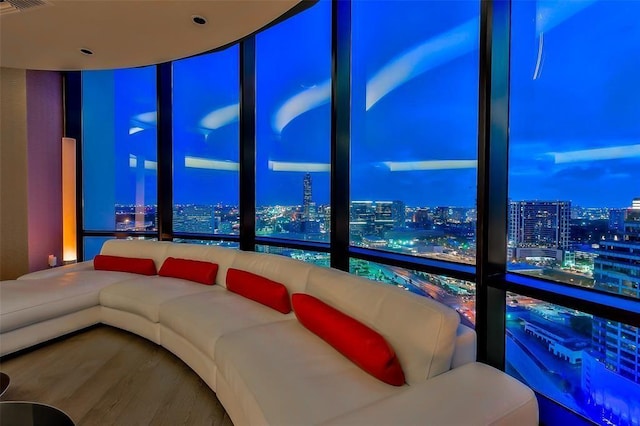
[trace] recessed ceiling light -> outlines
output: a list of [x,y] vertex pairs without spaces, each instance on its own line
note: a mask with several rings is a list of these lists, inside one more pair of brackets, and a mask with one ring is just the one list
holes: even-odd
[[198,15],[194,15],[191,17],[193,22],[194,23],[198,25],[204,25],[207,23],[207,19],[205,17]]
[[91,56],[89,55],[93,55],[94,52],[92,50],[85,48],[80,48],[80,52],[84,55]]

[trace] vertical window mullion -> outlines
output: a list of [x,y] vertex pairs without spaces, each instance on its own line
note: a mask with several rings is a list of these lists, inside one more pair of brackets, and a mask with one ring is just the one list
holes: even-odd
[[240,250],[255,251],[255,220],[256,208],[255,193],[256,161],[255,157],[256,149],[256,60],[255,37],[251,36],[240,43],[240,128],[240,163],[239,167],[240,175]]
[[351,1],[333,1],[332,6],[332,79],[331,117],[331,250],[331,266],[345,271],[349,271],[349,214],[350,192],[350,150],[351,100]]
[[173,236],[173,161],[172,157],[173,141],[172,78],[172,62],[156,65],[157,99],[157,121],[158,125],[157,140],[157,156],[158,160],[157,181],[157,202],[158,240],[171,240]]
[[478,359],[498,368],[504,368],[505,350],[505,325],[506,293],[499,280],[503,277],[506,270],[506,248],[508,196],[507,180],[508,176],[509,55],[510,41],[510,2],[506,0],[483,0],[481,10],[480,43],[480,57],[478,167],[477,267],[476,331],[478,335]]

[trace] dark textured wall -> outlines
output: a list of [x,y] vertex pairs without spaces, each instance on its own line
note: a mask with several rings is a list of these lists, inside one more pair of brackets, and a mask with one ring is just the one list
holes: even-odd
[[28,272],[48,268],[48,254],[55,254],[60,260],[62,251],[61,214],[61,141],[63,129],[62,90],[61,74],[56,72],[30,71],[2,68],[0,74],[0,280],[13,279]]
[[26,93],[26,72],[22,70],[2,68],[0,72],[0,279],[13,279],[27,272],[29,267],[28,256],[27,190],[27,146]]
[[61,140],[63,133],[62,84],[61,73],[45,71],[26,71],[27,108],[27,153],[28,223],[29,272],[48,268],[48,255],[53,254],[62,262],[62,245]]

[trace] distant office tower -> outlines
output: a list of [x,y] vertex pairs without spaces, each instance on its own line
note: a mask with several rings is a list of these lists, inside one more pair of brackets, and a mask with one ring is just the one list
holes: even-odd
[[607,240],[601,243],[594,262],[594,278],[596,288],[633,297],[640,298],[640,197],[633,200],[633,206],[626,210],[622,228],[622,235],[612,240]]
[[412,221],[415,225],[414,226],[419,229],[431,229],[433,225],[432,215],[428,209],[416,209],[413,215]]
[[353,236],[363,237],[364,236],[374,234],[374,229],[375,213],[372,201],[353,201],[350,206],[350,231]]
[[624,224],[626,209],[615,209],[611,208],[613,209],[608,209],[608,229],[613,232],[617,234],[622,232],[624,228]]
[[[604,410],[625,420],[625,424],[640,424],[640,350],[640,328],[636,325],[631,325],[594,317],[592,329],[592,350],[586,354],[583,361],[582,388],[585,393],[590,396],[593,404]],[[632,207],[626,210],[622,238],[602,243],[594,261],[594,272],[595,288],[634,297],[640,297],[640,198],[635,198]]]
[[320,232],[321,228],[320,223],[317,219],[317,210],[315,202],[312,201],[312,181],[310,173],[306,173],[303,178],[303,208],[301,220],[293,224],[293,228],[304,234],[316,234]]
[[173,216],[174,226],[174,231],[192,233],[213,233],[216,226],[214,214],[213,206],[209,205],[203,205],[188,204],[184,205],[174,205]]
[[570,233],[571,201],[511,201],[509,208],[509,224],[508,235],[509,255],[511,259],[516,260],[531,258],[555,258],[557,262],[562,262],[564,252],[568,250],[570,245]]
[[436,207],[433,215],[433,219],[436,224],[443,224],[447,223],[449,218],[450,208],[446,206],[439,206],[441,207]]
[[310,220],[312,215],[315,216],[315,212],[311,212],[312,206],[312,181],[310,173],[305,173],[303,180],[303,220]]
[[395,222],[393,216],[393,202],[389,201],[375,201],[375,218],[374,222],[375,232],[378,236],[383,237],[386,231],[393,229]]
[[392,218],[394,222],[394,228],[404,228],[406,220],[406,207],[403,201],[396,200],[392,202]]

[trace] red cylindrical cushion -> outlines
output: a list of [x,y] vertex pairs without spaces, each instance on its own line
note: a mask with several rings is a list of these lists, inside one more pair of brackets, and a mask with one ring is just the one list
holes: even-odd
[[151,259],[125,257],[105,255],[96,255],[94,259],[94,270],[101,270],[125,272],[147,275],[156,275],[156,269],[154,261]]
[[290,313],[291,307],[288,291],[284,285],[255,274],[233,268],[230,268],[227,273],[226,281],[227,289],[238,294],[274,309],[284,314]]
[[393,348],[388,343],[380,334],[365,325],[314,297],[306,294],[297,293],[292,296],[293,309],[298,319],[305,327],[324,340],[365,371],[384,382],[396,386],[404,385],[405,381],[404,374]]
[[159,276],[172,277],[188,280],[207,285],[214,285],[218,269],[218,264],[210,262],[176,258],[172,257],[167,257],[159,271]]

